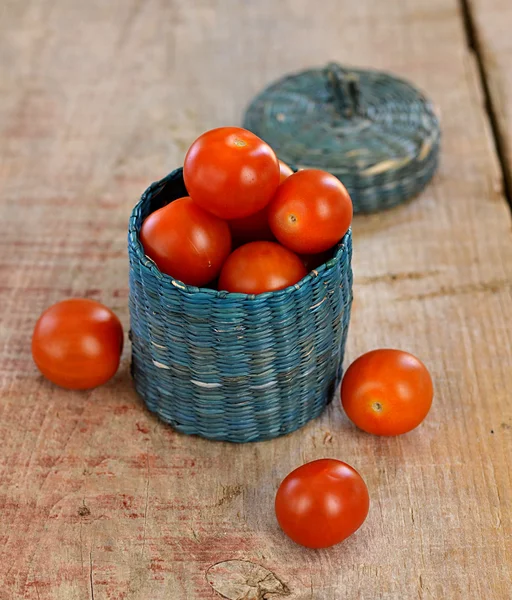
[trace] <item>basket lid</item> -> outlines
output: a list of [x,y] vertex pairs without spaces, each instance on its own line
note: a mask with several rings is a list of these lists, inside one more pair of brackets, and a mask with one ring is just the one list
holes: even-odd
[[272,84],[255,97],[245,113],[244,126],[259,136],[272,146],[282,161],[300,168],[316,168],[326,170],[337,176],[347,188],[352,198],[355,212],[370,212],[395,205],[417,194],[429,181],[436,169],[439,150],[440,134],[439,122],[432,104],[426,96],[410,83],[387,73],[371,70],[346,68],[336,63],[329,63],[326,67],[308,70],[286,76]]

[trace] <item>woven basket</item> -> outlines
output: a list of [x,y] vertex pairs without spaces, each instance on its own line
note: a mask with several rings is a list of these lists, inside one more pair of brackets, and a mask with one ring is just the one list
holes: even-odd
[[332,397],[341,377],[343,357],[352,301],[351,232],[347,233],[336,249],[333,258],[295,285],[280,291],[251,296],[188,286],[159,271],[154,262],[145,255],[139,240],[139,231],[144,220],[150,213],[186,194],[181,168],[148,188],[133,211],[129,222],[130,300],[132,355],[132,371],[136,389],[150,410],[179,431],[218,440],[245,442],[268,439],[293,431],[320,414]]
[[286,76],[263,90],[250,104],[244,118],[244,126],[265,140],[284,162],[302,167],[323,169],[338,177],[350,193],[356,213],[367,213],[389,208],[417,195],[431,179],[437,167],[440,147],[440,125],[433,106],[429,99],[411,83],[389,74],[378,71],[346,68],[331,62],[325,68],[308,70]]

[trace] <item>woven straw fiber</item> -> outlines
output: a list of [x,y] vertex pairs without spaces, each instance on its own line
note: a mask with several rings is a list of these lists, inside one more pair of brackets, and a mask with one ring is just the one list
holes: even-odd
[[179,431],[219,440],[245,442],[268,439],[293,431],[320,414],[331,398],[340,380],[352,298],[351,233],[347,233],[330,260],[292,287],[276,292],[251,296],[190,287],[160,272],[154,263],[144,255],[138,236],[143,220],[153,211],[186,194],[181,168],[160,181],[150,186],[132,212],[129,225],[130,301],[132,352],[132,371],[137,391],[150,409]]
[[431,179],[437,167],[440,144],[440,126],[431,102],[413,85],[392,75],[372,70],[347,69],[332,63],[322,69],[313,69],[290,75],[272,84],[253,100],[246,113],[243,125],[269,143],[284,162],[302,167],[323,169],[337,176],[347,188],[352,198],[355,212],[372,212],[391,207],[417,195]]

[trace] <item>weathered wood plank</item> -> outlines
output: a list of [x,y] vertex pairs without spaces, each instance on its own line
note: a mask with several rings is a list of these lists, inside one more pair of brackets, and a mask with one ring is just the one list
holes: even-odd
[[465,0],[467,4],[468,19],[475,48],[482,65],[490,99],[490,112],[495,123],[497,143],[502,159],[506,188],[509,195],[509,203],[512,203],[512,75],[510,67],[512,63],[512,4],[506,0]]
[[[2,216],[0,302],[1,449],[0,454],[0,598],[38,600],[124,600],[217,598],[205,575],[214,564],[231,560],[250,561],[275,573],[274,590],[297,600],[441,598],[510,598],[512,391],[510,217],[500,190],[500,178],[473,59],[466,46],[457,0],[325,1],[314,12],[307,1],[213,2],[121,1],[9,0],[0,7],[0,192]],[[124,234],[130,208],[147,184],[181,163],[186,146],[205,128],[238,122],[244,105],[265,83],[287,71],[332,59],[392,70],[411,78],[431,93],[443,116],[444,148],[441,170],[422,197],[394,212],[355,220],[355,301],[347,361],[376,346],[397,346],[418,354],[430,366],[436,382],[436,401],[427,422],[417,431],[396,439],[377,439],[354,430],[335,402],[321,419],[293,435],[267,443],[233,446],[178,435],[144,411],[129,382],[127,347],[120,373],[105,387],[85,394],[58,390],[40,378],[31,362],[29,342],[34,320],[45,306],[68,295],[87,295],[109,304],[127,325],[127,263]],[[372,500],[370,517],[359,533],[337,548],[314,552],[297,547],[281,535],[273,515],[273,495],[282,476],[303,462],[328,455],[354,464],[367,480]],[[216,579],[226,575],[224,590],[236,599],[236,572],[223,566],[210,571]]]

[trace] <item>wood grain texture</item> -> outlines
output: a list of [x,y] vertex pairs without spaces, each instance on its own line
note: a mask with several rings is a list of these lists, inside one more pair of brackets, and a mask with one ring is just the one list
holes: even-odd
[[[457,0],[327,0],[314,12],[305,0],[273,2],[133,0],[4,0],[0,7],[0,187],[2,230],[0,260],[0,440],[0,598],[34,600],[199,600],[221,598],[214,588],[234,599],[287,597],[291,600],[506,599],[511,597],[512,563],[511,456],[512,452],[511,227],[473,58],[467,47]],[[67,296],[88,296],[107,303],[128,326],[126,228],[129,211],[146,185],[180,164],[188,144],[206,128],[239,122],[243,108],[256,90],[286,72],[334,60],[396,71],[428,90],[441,111],[444,135],[440,173],[420,198],[389,213],[356,219],[354,226],[355,301],[346,362],[375,346],[406,348],[426,361],[435,379],[436,396],[431,414],[419,430],[395,439],[377,439],[354,429],[334,402],[322,418],[290,436],[265,443],[236,446],[179,435],[145,412],[130,383],[128,346],[119,373],[108,385],[88,393],[62,391],[41,379],[30,359],[30,337],[35,320],[44,307]],[[273,514],[273,498],[280,480],[300,463],[322,457],[338,457],[361,471],[372,498],[369,519],[358,533],[338,547],[314,552],[295,545],[281,534]]]
[[[475,50],[478,54],[485,71],[484,75],[488,88],[493,117],[495,119],[499,149],[502,157],[509,196],[512,193],[512,71],[510,67],[512,63],[512,38],[511,34],[512,20],[512,4],[507,0],[466,0],[473,30]],[[508,200],[512,204],[512,197]]]

